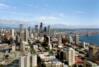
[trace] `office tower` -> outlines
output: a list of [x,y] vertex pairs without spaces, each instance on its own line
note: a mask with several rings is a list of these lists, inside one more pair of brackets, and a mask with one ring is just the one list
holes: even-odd
[[48,44],[50,51],[52,48],[52,44],[51,43],[50,36],[48,36]]
[[38,38],[39,32],[38,25],[35,25],[35,32],[34,36]]
[[25,50],[25,46],[24,41],[21,40],[20,43],[20,49],[23,53]]
[[74,49],[72,48],[68,48],[68,62],[69,66],[71,66],[75,64],[75,58],[76,54],[74,53],[76,53]]
[[27,28],[25,30],[24,36],[25,34],[24,39],[26,41],[28,41],[29,37],[29,32]]
[[20,24],[20,32],[19,30],[20,34],[20,39],[23,40],[24,40],[24,29],[23,24]]
[[47,27],[45,26],[43,30],[43,34],[47,35],[48,31],[47,33]]
[[41,21],[40,26],[40,32],[43,32],[43,23]]
[[15,30],[13,29],[11,29],[11,34],[14,41],[15,39]]
[[38,33],[39,32],[38,27],[38,25],[35,25],[35,32]]
[[45,25],[44,30],[45,34],[47,31],[47,27]]
[[20,37],[17,33],[16,38],[16,42],[18,43],[22,42],[20,40],[22,39]]
[[64,48],[63,51],[63,55],[64,61],[68,62],[68,65],[71,66],[75,64],[76,60],[75,59],[76,55],[76,51],[72,48],[70,47],[66,47],[68,48]]
[[37,67],[37,56],[38,55],[34,54],[32,56],[32,67]]
[[23,29],[23,24],[20,24],[20,31],[24,30]]
[[31,39],[32,29],[31,27],[28,27],[29,36]]
[[62,40],[62,38],[60,34],[59,36],[58,43],[58,47],[61,48],[63,47]]
[[48,25],[48,35],[50,35],[50,25]]

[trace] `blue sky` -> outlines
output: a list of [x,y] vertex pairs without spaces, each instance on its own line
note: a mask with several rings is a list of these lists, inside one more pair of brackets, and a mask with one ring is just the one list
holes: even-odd
[[98,27],[99,25],[99,0],[0,0],[0,19],[6,20],[4,19],[11,20],[16,20],[27,21],[31,24],[32,23],[37,23],[42,21],[43,22],[46,24],[59,24],[72,25],[77,26],[75,25],[82,26],[94,26]]

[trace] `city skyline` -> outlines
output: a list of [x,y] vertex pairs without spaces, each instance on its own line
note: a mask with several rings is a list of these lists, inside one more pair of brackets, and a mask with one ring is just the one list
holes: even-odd
[[[98,28],[99,24],[98,21],[99,23],[98,17],[99,19],[99,1],[97,0],[28,0],[30,1],[24,0],[13,0],[15,1],[11,0],[0,0],[0,23],[3,24],[20,24],[20,22],[19,23],[15,21],[23,21],[21,22],[24,24],[33,24],[37,23],[42,22],[45,24],[51,24],[49,25],[56,24],[60,24],[70,26],[87,27]],[[10,22],[9,21],[9,20],[13,21],[12,23]],[[7,22],[2,22],[5,21]]]

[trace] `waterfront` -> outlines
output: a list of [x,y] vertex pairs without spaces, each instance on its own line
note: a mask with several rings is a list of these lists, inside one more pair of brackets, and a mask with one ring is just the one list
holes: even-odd
[[85,36],[80,36],[80,40],[83,41],[91,43],[93,43],[99,46],[99,35],[98,34],[96,35],[92,35],[88,36],[84,35]]

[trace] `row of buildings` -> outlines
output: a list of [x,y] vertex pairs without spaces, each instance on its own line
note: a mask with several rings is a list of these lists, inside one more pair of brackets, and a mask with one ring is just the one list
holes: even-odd
[[[0,32],[0,44],[1,42],[0,48],[2,48],[2,50],[0,50],[1,53],[4,53],[4,57],[8,57],[3,59],[5,60],[0,61],[1,62],[2,62],[7,59],[8,60],[9,60],[13,57],[9,55],[11,54],[15,54],[14,58],[11,60],[13,61],[17,59],[19,62],[12,63],[13,64],[11,65],[15,67],[17,64],[17,67],[70,67],[98,67],[99,65],[99,58],[98,60],[99,55],[98,50],[99,52],[99,48],[86,42],[81,42],[80,39],[80,34],[69,33],[65,32],[56,32],[51,30],[50,27],[51,26],[44,26],[43,23],[40,23],[40,25],[34,25],[36,26],[34,28],[30,28],[32,27],[25,28],[23,24],[20,24],[19,28],[15,29],[1,29]],[[4,63],[0,63],[4,65],[5,65],[6,62],[6,60]],[[11,61],[10,63],[6,64],[7,65],[11,64]],[[3,44],[7,44],[8,45],[3,45]]]

